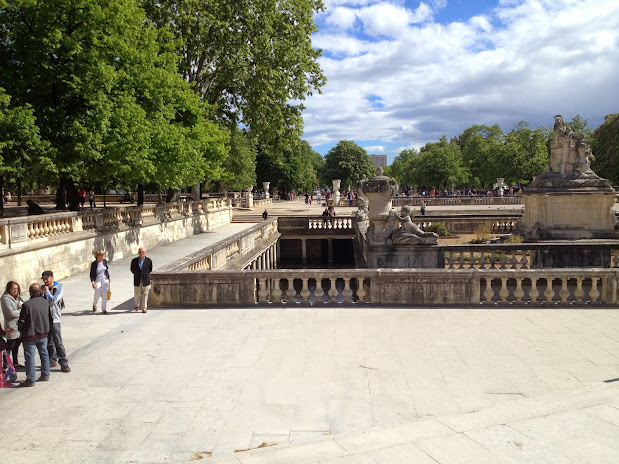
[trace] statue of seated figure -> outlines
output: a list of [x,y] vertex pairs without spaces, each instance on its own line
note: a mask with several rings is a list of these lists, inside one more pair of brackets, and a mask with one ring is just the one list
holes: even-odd
[[390,217],[389,222],[398,220],[400,228],[395,228],[391,234],[392,244],[401,245],[438,244],[438,234],[431,232],[425,232],[411,220],[411,207],[406,205],[401,208],[401,213],[399,214],[394,209],[390,213]]

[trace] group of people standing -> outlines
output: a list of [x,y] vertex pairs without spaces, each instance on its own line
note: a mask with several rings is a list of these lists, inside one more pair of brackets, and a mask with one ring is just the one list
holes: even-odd
[[[23,387],[34,387],[37,381],[49,381],[51,368],[59,366],[62,373],[71,372],[62,338],[61,327],[62,311],[65,307],[63,285],[54,280],[53,271],[43,271],[41,278],[44,285],[33,283],[28,289],[30,298],[24,302],[20,285],[14,281],[9,281],[0,300],[5,323],[0,327],[0,335],[7,337],[4,346],[9,359],[5,359],[5,353],[2,353],[3,373],[6,372],[11,362],[16,369],[25,367],[27,379],[19,384]],[[142,247],[138,249],[138,256],[131,261],[130,270],[133,274],[134,286],[134,310],[147,313],[147,301],[150,289],[150,274],[153,268],[152,260],[146,256],[146,249]],[[104,250],[99,249],[94,252],[95,260],[91,263],[90,274],[91,285],[94,290],[92,310],[97,311],[99,297],[102,301],[101,307],[103,314],[107,313],[106,307],[111,279]],[[38,351],[41,365],[40,377],[36,380],[35,361],[36,350]],[[23,347],[25,366],[18,363],[19,346]]]
[[[33,387],[37,381],[35,371],[35,354],[37,350],[41,361],[41,373],[38,381],[48,381],[50,377],[50,369],[60,364],[62,372],[66,373],[71,372],[62,338],[61,327],[62,308],[65,308],[63,286],[54,279],[53,271],[46,270],[42,274],[43,285],[36,283],[31,284],[29,288],[30,298],[25,302],[21,297],[21,289],[18,283],[11,281],[7,283],[5,291],[0,300],[4,318],[4,331],[7,337],[7,352],[12,358],[13,366],[17,368],[24,367],[18,363],[18,354],[19,346],[23,346],[26,374],[27,379],[19,384],[23,387]],[[3,371],[7,368],[3,358]]]

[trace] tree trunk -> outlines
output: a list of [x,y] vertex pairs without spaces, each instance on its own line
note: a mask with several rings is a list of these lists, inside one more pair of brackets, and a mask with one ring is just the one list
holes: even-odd
[[161,186],[159,184],[157,188],[158,198],[158,203],[162,203],[163,202]]
[[74,184],[72,180],[64,177],[60,177],[59,185],[56,196],[56,209],[61,210],[65,209],[65,205],[69,204],[68,205],[70,211],[79,211],[79,197],[77,189]]
[[17,181],[17,206],[22,206],[22,180],[20,177]]
[[179,194],[180,190],[179,189],[169,188],[167,193],[166,202],[167,203],[168,203],[179,200]]
[[142,184],[138,184],[137,188],[138,190],[137,201],[137,205],[139,206],[143,205],[144,201],[144,188]]
[[[1,199],[0,197],[0,218],[3,217],[4,217],[4,195]],[[3,187],[3,177],[4,176],[0,175],[0,195],[2,195],[4,194]]]

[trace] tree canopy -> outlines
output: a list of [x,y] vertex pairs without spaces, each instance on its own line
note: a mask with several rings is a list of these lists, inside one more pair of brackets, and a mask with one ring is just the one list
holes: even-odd
[[595,158],[592,164],[592,168],[598,175],[607,179],[614,185],[619,184],[619,113],[615,113],[606,115],[604,123],[597,128],[593,133],[592,148],[592,152]]
[[325,155],[325,163],[320,175],[320,179],[324,185],[331,185],[332,179],[340,179],[342,188],[347,189],[351,187],[364,176],[368,178],[374,176],[376,171],[366,150],[351,141],[342,140]]
[[178,40],[177,53],[182,57],[180,70],[183,76],[206,103],[216,105],[217,117],[233,126],[242,123],[262,145],[272,145],[286,133],[293,140],[301,134],[302,122],[301,113],[303,100],[324,85],[325,79],[317,61],[322,51],[312,48],[310,36],[316,29],[312,16],[324,8],[321,0],[247,0],[243,1],[195,0],[180,2],[176,0],[143,0],[144,7],[150,20],[159,28],[169,28]]
[[468,177],[468,173],[464,168],[460,149],[457,143],[453,140],[448,142],[444,135],[437,143],[428,143],[422,147],[418,156],[411,157],[406,165],[407,175],[405,179],[410,185],[444,187],[451,187],[452,184],[461,185],[467,182]]

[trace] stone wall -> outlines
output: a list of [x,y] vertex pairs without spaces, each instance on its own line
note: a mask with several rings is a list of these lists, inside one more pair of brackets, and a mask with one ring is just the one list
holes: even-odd
[[[0,250],[0,286],[11,280],[17,281],[24,290],[33,282],[40,282],[42,270],[52,270],[57,280],[88,270],[93,258],[93,251],[100,248],[105,250],[108,260],[113,261],[136,255],[139,247],[154,248],[231,223],[232,210],[228,200],[209,201],[188,203],[184,206],[160,206],[144,213],[144,208],[135,207],[112,210],[101,210],[97,213],[88,213],[95,218],[86,218],[87,214],[63,213],[2,221],[0,225],[5,236],[11,236],[11,231],[26,229],[27,239],[13,243],[5,242]],[[57,227],[47,226],[44,234],[33,233],[33,222],[54,222],[44,216],[69,217],[74,227],[64,230],[51,231]],[[30,221],[24,227],[24,221]],[[118,220],[112,220],[115,215]]]

